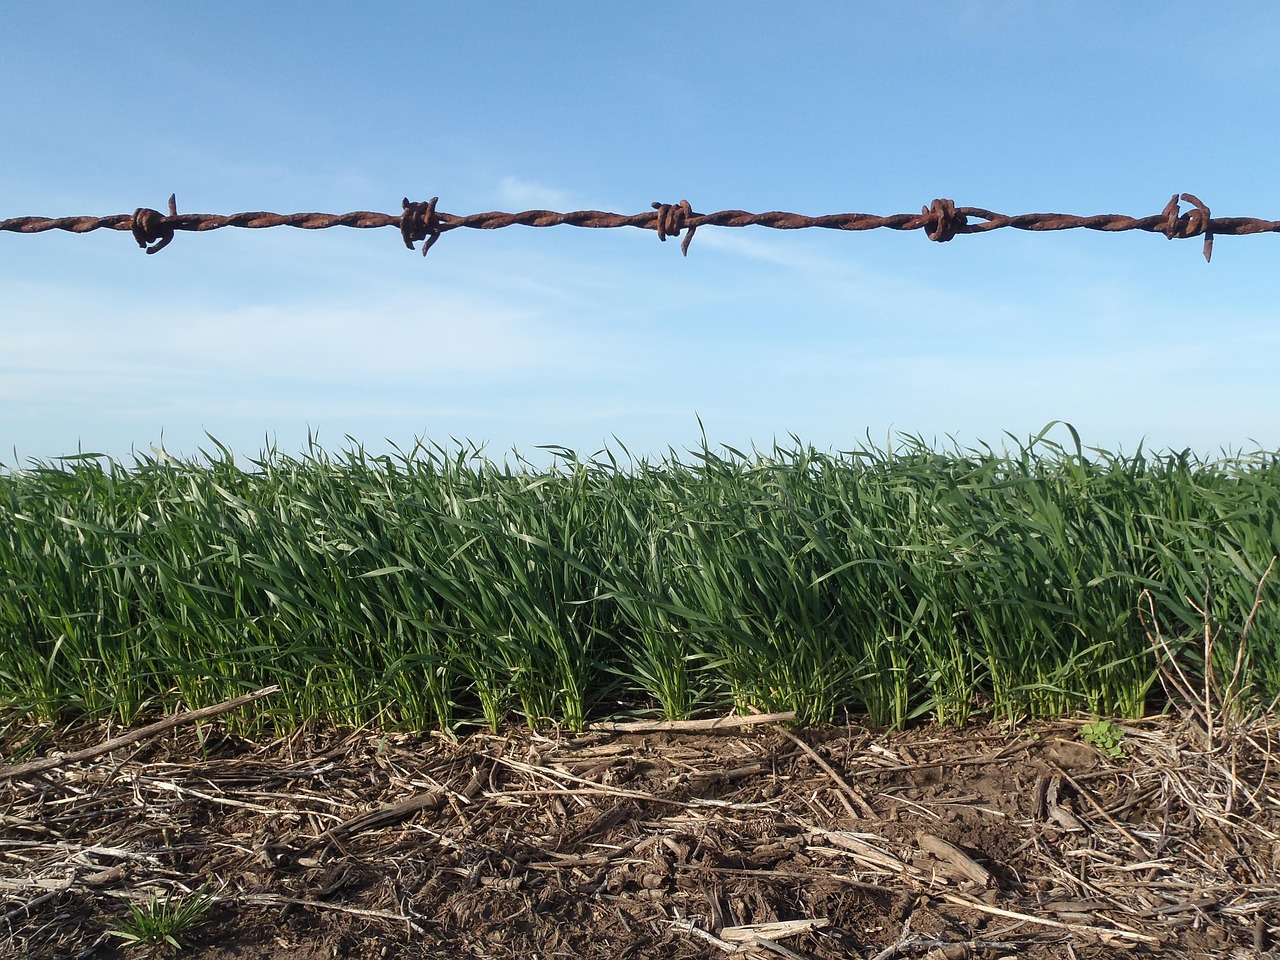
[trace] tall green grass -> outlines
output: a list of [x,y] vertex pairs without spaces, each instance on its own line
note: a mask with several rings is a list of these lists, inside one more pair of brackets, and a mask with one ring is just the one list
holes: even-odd
[[1248,695],[1266,702],[1280,694],[1280,586],[1267,581],[1243,652],[1235,646],[1269,562],[1280,550],[1280,453],[1258,453],[1205,461],[1184,453],[1118,455],[1083,447],[1070,427],[1069,446],[1042,435],[1002,448],[938,450],[915,437],[828,454],[793,440],[765,451],[703,448],[655,459],[549,449],[550,465],[537,467],[516,454],[497,463],[472,444],[418,446],[375,456],[356,446],[331,455],[314,445],[300,457],[271,451],[241,465],[221,446],[184,462],[159,453],[124,464],[89,454],[0,473],[0,704],[46,716],[113,716],[127,721],[154,704],[207,705],[272,682],[284,688],[267,720],[286,727],[314,715],[349,725],[381,721],[423,729],[518,718],[579,728],[590,716],[653,708],[675,719],[706,708],[795,709],[806,720],[825,720],[847,709],[889,725],[924,716],[958,724],[977,711],[1015,718],[1084,712],[1133,716],[1159,706],[1155,659],[1138,608],[1145,590],[1184,670],[1203,677],[1203,607],[1223,631],[1213,655],[1232,668],[1240,654]]

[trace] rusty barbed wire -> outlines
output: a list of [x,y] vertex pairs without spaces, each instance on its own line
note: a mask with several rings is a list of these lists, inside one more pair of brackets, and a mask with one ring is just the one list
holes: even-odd
[[[1191,193],[1174,194],[1161,213],[1143,218],[1114,214],[1079,216],[1056,213],[1029,213],[1011,216],[976,207],[959,207],[950,199],[935,199],[918,214],[873,215],[864,212],[809,216],[782,211],[752,212],[729,209],[705,214],[696,213],[686,199],[676,204],[653,202],[651,211],[628,215],[592,210],[561,212],[536,209],[515,213],[497,212],[457,215],[437,211],[438,196],[422,203],[403,198],[400,216],[359,210],[343,214],[247,212],[228,215],[177,213],[176,196],[170,195],[167,215],[151,208],[139,208],[132,214],[51,218],[28,216],[0,221],[0,232],[37,233],[55,230],[83,233],[101,229],[129,231],[147,254],[154,254],[172,242],[176,232],[200,232],[230,227],[253,229],[287,226],[303,229],[398,227],[408,249],[421,240],[423,256],[447,231],[463,228],[489,230],[512,226],[606,228],[631,227],[655,231],[661,241],[684,234],[680,249],[686,256],[695,231],[702,226],[733,227],[758,226],[782,230],[817,228],[860,232],[883,228],[902,231],[923,230],[930,241],[947,242],[960,235],[979,234],[1006,228],[1029,231],[1095,230],[1107,232],[1140,231],[1159,233],[1172,240],[1202,237],[1205,261],[1211,260],[1214,236],[1280,232],[1280,221],[1251,218],[1212,218],[1209,207]],[[1193,206],[1183,214],[1182,202]]]

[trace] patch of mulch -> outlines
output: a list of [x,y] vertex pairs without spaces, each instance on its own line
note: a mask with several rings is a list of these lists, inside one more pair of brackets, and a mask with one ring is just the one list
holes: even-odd
[[855,725],[794,730],[766,723],[709,732],[610,726],[580,734],[513,731],[462,738],[306,728],[268,743],[231,735],[220,719],[169,729],[85,761],[67,755],[108,735],[97,725],[59,731],[14,722],[0,739],[0,751],[13,761],[47,758],[43,772],[0,767],[0,955],[38,959],[162,956],[171,946],[134,944],[122,937],[132,910],[209,895],[211,905],[180,937],[182,957],[216,960],[460,957],[494,958],[869,958],[1257,956],[1271,949],[1280,902],[1280,807],[1270,721],[1210,732],[1193,720],[1167,717],[1120,725],[1122,757],[1110,757],[1081,737],[1082,722],[880,732]]

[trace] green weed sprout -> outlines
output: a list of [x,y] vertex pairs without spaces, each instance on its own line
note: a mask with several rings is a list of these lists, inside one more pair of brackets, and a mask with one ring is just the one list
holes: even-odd
[[203,889],[190,896],[176,896],[172,891],[162,899],[153,893],[146,904],[131,904],[131,913],[119,929],[109,930],[109,934],[132,944],[155,947],[175,952],[183,948],[185,939],[203,923],[210,909],[216,901],[213,895]]
[[1101,753],[1110,758],[1117,759],[1121,758],[1124,754],[1122,743],[1124,736],[1123,730],[1109,720],[1100,719],[1083,726],[1080,730],[1081,739],[1097,748]]

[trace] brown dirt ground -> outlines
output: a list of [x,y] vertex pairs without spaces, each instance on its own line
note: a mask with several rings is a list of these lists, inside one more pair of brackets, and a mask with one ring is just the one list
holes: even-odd
[[[494,958],[793,958],[996,957],[1060,958],[1256,956],[1270,949],[1280,906],[1280,799],[1271,770],[1271,727],[1263,723],[1212,738],[1188,721],[1165,718],[1124,725],[1123,758],[1111,759],[1081,738],[1081,722],[879,732],[855,725],[791,731],[771,724],[706,734],[680,731],[480,734],[465,738],[307,729],[270,743],[229,735],[220,721],[177,729],[88,761],[14,779],[0,766],[0,955],[36,958],[111,958],[162,954],[112,935],[153,898],[180,904],[201,888],[216,898],[199,923],[179,936],[184,957],[212,960],[461,957]],[[60,731],[13,723],[0,735],[0,754],[16,762],[76,749],[118,732],[91,725]]]

